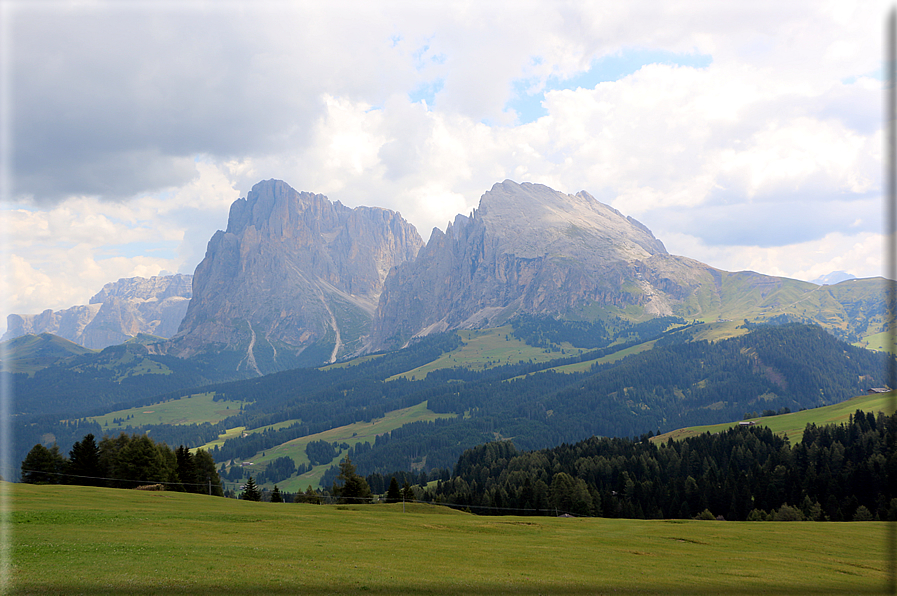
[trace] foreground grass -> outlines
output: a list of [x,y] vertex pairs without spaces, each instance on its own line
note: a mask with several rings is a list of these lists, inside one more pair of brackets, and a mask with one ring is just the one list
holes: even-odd
[[3,484],[0,488],[12,496],[12,565],[8,586],[11,594],[500,594],[880,594],[886,583],[884,523],[756,523],[500,517],[479,517],[435,507],[391,505],[336,506],[254,503],[193,495],[72,487]]

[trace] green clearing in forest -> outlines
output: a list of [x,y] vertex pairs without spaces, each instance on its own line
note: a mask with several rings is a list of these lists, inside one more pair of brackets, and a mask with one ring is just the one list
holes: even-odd
[[[358,444],[368,442],[373,445],[378,435],[390,432],[406,424],[421,421],[433,421],[437,419],[454,417],[454,414],[438,414],[427,409],[427,401],[417,405],[387,413],[384,417],[375,419],[370,422],[359,422],[335,428],[319,433],[298,438],[264,450],[245,460],[252,464],[244,466],[248,475],[264,469],[268,462],[280,457],[290,457],[297,465],[309,463],[305,450],[309,442],[323,440],[329,443],[345,443],[353,447]],[[326,470],[340,461],[347,450],[343,449],[331,462],[316,466],[308,472],[277,483],[279,490],[290,492],[304,491],[309,486],[318,487],[322,476]],[[268,488],[273,488],[273,483],[259,485]],[[248,433],[263,430],[257,429]]]
[[637,520],[592,518],[482,517],[427,505],[312,505],[257,503],[191,494],[67,486],[3,485],[0,490],[11,507],[8,526],[10,565],[2,576],[0,590],[13,595],[112,594],[242,595],[257,594],[404,594],[413,595],[520,594],[529,595],[674,594],[880,594],[887,585],[886,522],[744,522]]
[[513,336],[513,329],[509,324],[502,327],[478,330],[468,330],[456,331],[464,343],[460,348],[448,353],[427,364],[388,379],[404,378],[412,380],[425,378],[428,373],[434,370],[459,367],[475,370],[483,370],[497,366],[531,361],[535,363],[548,361],[582,353],[584,349],[576,348],[568,343],[561,344],[561,352],[531,346]]
[[[846,423],[849,417],[859,409],[865,412],[883,412],[889,415],[894,413],[897,405],[897,396],[892,392],[881,394],[861,395],[840,403],[786,414],[749,419],[743,422],[753,421],[756,425],[769,427],[775,434],[787,436],[792,445],[801,441],[806,425],[811,422],[817,426]],[[708,432],[714,434],[738,425],[741,421],[691,427],[676,430],[661,434],[651,439],[654,443],[665,442],[671,438],[678,440]]]
[[894,352],[894,343],[891,332],[885,331],[864,337],[862,341],[859,345],[871,350],[881,351]]
[[114,411],[100,416],[89,417],[88,420],[97,422],[106,432],[131,426],[136,427],[144,425],[163,424],[201,424],[205,422],[216,423],[239,412],[244,402],[223,400],[214,402],[214,391],[184,397],[151,405]]

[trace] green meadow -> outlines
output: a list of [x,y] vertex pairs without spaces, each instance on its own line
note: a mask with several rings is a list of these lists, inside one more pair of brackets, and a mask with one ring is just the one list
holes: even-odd
[[4,485],[0,488],[11,510],[6,528],[9,559],[4,581],[9,595],[125,594],[232,595],[267,594],[429,594],[434,595],[495,594],[881,594],[888,580],[886,523],[659,521],[572,518],[482,517],[421,504],[326,506],[248,502],[190,494],[66,486]]
[[105,430],[124,429],[127,426],[135,426],[158,424],[200,424],[205,422],[216,423],[239,412],[244,402],[232,401],[213,401],[214,391],[182,397],[152,405],[125,409],[114,411],[101,416],[91,417],[87,419],[96,422]]
[[[893,392],[880,394],[862,395],[840,403],[786,414],[749,419],[757,425],[769,427],[775,434],[786,436],[792,445],[800,442],[807,424],[812,423],[818,426],[846,423],[851,415],[859,409],[865,412],[882,412],[889,415],[897,411],[897,397]],[[714,434],[737,425],[741,422],[736,422],[690,427],[664,433],[652,438],[653,443],[664,442],[671,438],[678,440],[708,432]]]
[[[359,422],[291,440],[258,453],[246,460],[253,463],[245,468],[247,475],[254,474],[256,470],[263,470],[270,461],[280,457],[289,457],[299,464],[309,463],[305,450],[308,443],[321,440],[331,443],[345,443],[351,446],[366,442],[374,443],[377,435],[387,433],[409,423],[421,421],[434,421],[440,418],[453,417],[453,414],[440,414],[429,411],[426,401],[421,404],[389,412],[384,417],[375,419],[369,422]],[[332,462],[316,466],[310,471],[277,483],[280,490],[291,492],[303,491],[309,486],[318,487],[324,472],[343,458],[346,450],[341,450]],[[268,427],[262,427],[245,433],[262,432]],[[286,421],[275,426],[285,426],[296,421]],[[260,486],[273,488],[273,484],[269,483]],[[209,448],[212,443],[202,448]],[[242,430],[232,429],[238,432]]]
[[479,330],[468,330],[456,331],[464,343],[460,348],[448,353],[425,365],[387,379],[405,378],[411,380],[425,378],[430,371],[447,368],[462,367],[474,370],[483,370],[491,367],[528,361],[537,363],[579,354],[585,351],[568,343],[562,344],[563,353],[531,346],[516,338],[512,334],[513,329],[509,324],[503,327]]

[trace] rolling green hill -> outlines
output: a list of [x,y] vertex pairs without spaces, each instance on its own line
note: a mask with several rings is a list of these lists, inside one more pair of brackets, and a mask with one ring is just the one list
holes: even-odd
[[37,335],[27,335],[8,340],[0,351],[0,355],[7,355],[6,359],[0,360],[5,370],[11,373],[24,373],[31,377],[38,371],[60,363],[75,356],[91,354],[96,352],[58,336],[48,333]]
[[[370,356],[320,369],[297,369],[263,377],[174,391],[153,398],[146,379],[174,379],[179,361],[148,355],[143,345],[117,346],[82,361],[75,357],[66,370],[98,373],[122,386],[142,387],[148,396],[123,405],[77,410],[65,417],[19,417],[16,449],[23,455],[37,442],[58,442],[63,450],[89,432],[99,436],[104,432],[150,433],[155,440],[191,447],[209,444],[216,461],[267,461],[279,448],[298,465],[304,463],[303,445],[336,429],[354,429],[342,438],[362,474],[451,468],[464,449],[495,439],[512,439],[521,449],[539,449],[592,436],[631,436],[689,426],[739,420],[748,412],[789,408],[793,411],[837,403],[884,383],[884,355],[843,344],[816,326],[788,325],[757,326],[727,322],[708,323],[655,319],[636,324],[616,320],[598,324],[535,318],[494,330],[454,332],[426,338],[404,350]],[[332,480],[319,468],[310,475],[269,479],[288,487]],[[350,440],[356,429],[382,420],[398,422],[365,440]],[[401,413],[426,403],[429,418],[405,419]],[[34,375],[38,382],[49,371]]]
[[691,427],[674,430],[651,437],[653,443],[661,443],[671,439],[678,440],[707,433],[714,434],[745,423],[749,423],[770,428],[775,434],[787,437],[792,445],[800,442],[807,424],[811,423],[819,426],[845,423],[852,414],[859,410],[866,412],[893,414],[897,408],[897,393],[885,393],[861,395],[840,403],[780,415],[746,419],[741,421]]

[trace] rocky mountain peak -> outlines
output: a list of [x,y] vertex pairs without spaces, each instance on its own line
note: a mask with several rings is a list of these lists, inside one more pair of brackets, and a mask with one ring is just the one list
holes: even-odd
[[[374,328],[374,347],[397,347],[413,337],[458,328],[472,328],[499,325],[518,312],[562,315],[591,304],[619,307],[638,304],[653,314],[670,314],[668,290],[659,291],[651,279],[656,262],[673,259],[646,226],[602,203],[584,191],[571,196],[543,185],[505,180],[483,194],[478,207],[468,217],[459,216],[442,232],[435,230],[415,261],[391,271],[381,296]],[[665,277],[661,284],[674,293],[680,289]],[[666,264],[667,271],[679,265]]]
[[173,339],[171,353],[187,357],[208,350],[224,350],[234,353],[242,370],[259,373],[305,364],[316,364],[363,350],[384,280],[392,267],[414,258],[423,243],[414,227],[395,212],[373,207],[349,208],[320,194],[298,192],[282,181],[270,180],[257,183],[248,194],[232,204],[226,231],[218,231],[210,240],[206,255],[194,273],[194,296],[178,335]]
[[628,259],[643,259],[655,254],[666,254],[666,249],[647,228],[635,220],[624,216],[614,208],[599,202],[584,190],[572,196],[542,185],[525,182],[521,184],[507,180],[496,184],[482,196],[478,209],[474,211],[473,217],[484,222],[487,233],[499,241],[498,248],[503,252],[523,258],[532,258],[548,254],[562,254],[573,257],[580,257],[597,250],[607,257],[615,255]]

